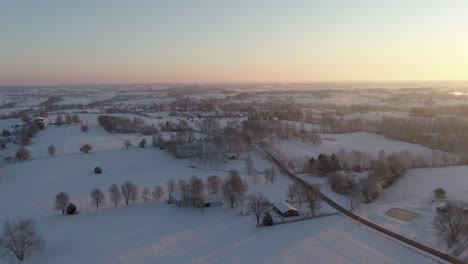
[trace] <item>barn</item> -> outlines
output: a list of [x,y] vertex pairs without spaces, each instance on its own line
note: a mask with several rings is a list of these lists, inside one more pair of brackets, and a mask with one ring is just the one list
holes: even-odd
[[186,202],[185,195],[181,192],[172,192],[170,193],[169,194],[169,203],[174,203],[177,207],[186,206]]
[[205,207],[222,206],[223,204],[223,200],[221,195],[217,194],[209,194],[204,197],[204,201]]
[[284,202],[278,202],[273,204],[273,211],[284,217],[299,216],[299,210],[292,206],[288,203]]

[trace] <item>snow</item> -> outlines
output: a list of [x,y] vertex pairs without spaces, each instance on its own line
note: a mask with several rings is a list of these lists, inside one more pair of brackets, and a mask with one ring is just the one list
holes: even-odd
[[264,228],[256,228],[251,217],[243,217],[229,209],[217,207],[205,209],[203,214],[198,210],[187,208],[175,208],[171,205],[163,204],[152,204],[148,205],[114,209],[68,217],[57,216],[49,218],[37,227],[43,230],[50,230],[44,235],[49,249],[46,254],[34,257],[28,263],[46,264],[63,263],[219,263],[309,263],[311,259],[316,263],[430,263],[429,259],[408,250],[340,216],[327,217],[296,223]]
[[[238,169],[251,186],[251,192],[261,191],[269,200],[284,200],[286,188],[291,182],[281,175],[273,185],[259,182],[252,186],[251,179],[245,175],[243,160],[231,161],[217,170],[191,168],[188,160],[177,160],[165,152],[152,148],[134,148],[127,150],[119,149],[101,150],[90,154],[72,153],[57,156],[53,158],[44,157],[21,163],[8,164],[3,167],[5,176],[0,183],[0,201],[15,201],[13,206],[6,202],[0,204],[0,221],[33,217],[37,222],[37,228],[47,242],[46,252],[32,257],[27,263],[41,264],[72,263],[228,263],[305,263],[313,259],[318,263],[427,263],[429,259],[408,250],[338,215],[266,228],[256,228],[253,216],[245,217],[238,213],[241,208],[230,210],[229,206],[206,208],[203,212],[193,208],[180,208],[161,202],[139,203],[128,207],[122,206],[114,208],[110,204],[98,211],[89,205],[89,192],[97,186],[105,191],[111,183],[120,184],[128,180],[137,184],[140,190],[145,186],[164,185],[168,179],[187,179],[193,175],[203,178],[216,174],[224,178],[230,169]],[[73,216],[63,216],[52,208],[54,194],[64,190],[78,206],[80,214]],[[252,156],[257,171],[262,171],[272,165],[253,151]],[[68,129],[63,127],[49,131],[57,143],[61,140],[59,135]],[[104,173],[99,175],[92,173],[95,166],[102,167]],[[86,133],[79,132],[73,137],[80,142]]]
[[[90,203],[89,192],[97,187],[105,193],[110,185],[132,181],[141,190],[145,187],[164,186],[169,179],[189,179],[193,174],[203,179],[215,174],[224,179],[231,170],[237,170],[249,186],[248,194],[260,192],[271,201],[285,201],[287,188],[293,182],[279,174],[273,184],[265,182],[262,172],[273,165],[253,150],[251,154],[257,176],[247,176],[245,165],[246,154],[239,160],[228,161],[216,168],[175,158],[164,151],[152,147],[123,149],[123,140],[130,139],[135,147],[142,138],[151,139],[137,134],[110,134],[97,125],[97,114],[78,114],[90,128],[90,132],[82,133],[79,126],[67,125],[60,126],[50,125],[34,137],[31,145],[27,146],[33,157],[31,161],[1,165],[0,180],[0,222],[31,217],[36,220],[38,230],[47,242],[46,251],[24,262],[29,264],[80,263],[320,263],[433,263],[430,259],[407,249],[391,240],[355,223],[340,215],[329,216],[300,222],[257,228],[253,216],[241,216],[238,211],[246,209],[245,205],[231,210],[228,205],[203,209],[179,208],[163,199],[145,204],[141,201],[127,207],[123,205],[116,207],[108,203],[97,211]],[[445,188],[450,199],[466,200],[466,181],[467,167],[454,167],[437,170],[412,170],[380,197],[375,203],[361,208],[360,213],[385,226],[419,240],[435,240],[429,226],[435,206],[430,197],[435,187]],[[293,140],[280,141],[278,148],[289,157],[302,156],[316,156],[320,153],[333,153],[341,149],[365,151],[375,155],[382,149],[388,152],[408,150],[426,153],[431,150],[420,146],[390,139],[371,133],[360,132],[345,134],[320,134],[323,142],[318,146]],[[56,94],[64,99],[56,104],[86,103],[114,98],[113,105],[128,104],[140,106],[171,101],[176,99],[156,92],[130,93],[118,98],[120,92],[92,88],[72,94],[70,89]],[[344,92],[324,99],[295,95],[287,99],[293,102],[341,104],[371,103],[380,104],[386,94],[367,96]],[[55,194],[66,191],[81,212],[74,216],[63,216],[52,208]],[[418,219],[405,223],[383,215],[388,207],[401,207],[421,214]],[[151,125],[180,118],[169,116],[169,112],[155,112],[148,117],[130,114],[114,114],[120,116],[141,118]],[[346,204],[346,197],[332,193],[325,178],[302,177],[319,184],[325,193],[341,204]],[[42,94],[36,98],[12,99],[19,102],[18,107],[33,107],[50,96]],[[0,120],[0,128],[10,128],[22,122],[17,119]],[[283,100],[284,95],[267,95],[254,98],[259,101]],[[18,146],[8,143],[8,148],[2,151],[3,156],[13,155]],[[88,154],[79,153],[79,148],[84,144],[91,144],[94,150]],[[214,94],[192,96],[197,99],[222,98],[226,95]],[[48,157],[47,148],[51,143],[56,146],[56,157]],[[389,113],[362,114],[366,119],[376,119]],[[93,170],[97,165],[103,169],[103,174],[94,174]],[[220,119],[222,126],[230,120],[244,120],[244,118]],[[299,211],[308,210],[306,205],[298,206],[291,202]],[[323,213],[331,209],[326,206],[322,207]],[[56,116],[50,115],[48,120],[53,122]],[[2,109],[3,114],[13,109]],[[96,112],[98,108],[85,110]],[[207,201],[215,197],[207,196]],[[8,99],[0,94],[2,100]]]
[[397,140],[393,140],[377,134],[368,132],[354,132],[356,133],[332,134],[319,134],[322,141],[322,143],[318,145],[313,145],[313,144],[296,140],[284,140],[280,141],[277,147],[282,153],[289,157],[303,157],[318,156],[320,153],[329,154],[335,153],[342,149],[348,150],[348,152],[355,150],[356,151],[368,152],[374,155],[378,154],[383,149],[386,153],[399,152],[407,150],[418,153],[431,153],[430,149],[422,146]]

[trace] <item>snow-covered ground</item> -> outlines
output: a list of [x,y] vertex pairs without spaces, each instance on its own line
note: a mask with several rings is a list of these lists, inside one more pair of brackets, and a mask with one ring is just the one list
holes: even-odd
[[[286,188],[291,182],[282,176],[273,184],[265,184],[262,179],[254,185],[245,172],[244,161],[230,161],[216,170],[191,168],[192,162],[185,160],[177,160],[165,152],[152,148],[122,150],[120,141],[111,135],[93,128],[95,132],[82,133],[74,126],[56,128],[52,126],[41,132],[37,139],[29,148],[35,153],[51,142],[60,147],[56,153],[65,152],[51,159],[45,155],[26,162],[4,165],[2,169],[4,174],[0,184],[0,221],[30,217],[36,219],[39,231],[47,242],[46,252],[30,259],[28,263],[174,263],[306,263],[313,259],[317,263],[429,263],[429,259],[406,249],[338,215],[266,228],[256,228],[253,216],[240,216],[239,210],[226,207],[208,208],[203,212],[192,208],[178,208],[163,202],[140,203],[128,207],[122,206],[114,209],[110,204],[97,212],[90,204],[89,192],[97,187],[105,191],[111,183],[120,184],[128,180],[137,184],[141,190],[144,186],[164,185],[168,179],[187,179],[194,174],[203,178],[213,174],[225,177],[228,170],[237,169],[249,183],[250,192],[261,192],[273,202],[285,199]],[[63,216],[52,209],[54,194],[64,190],[78,206],[81,214],[74,216]],[[84,154],[75,152],[73,140],[78,144],[89,142],[96,145],[96,153]],[[253,151],[255,169],[260,172],[272,165]],[[104,172],[100,175],[93,174],[94,166],[101,166]]]
[[[445,242],[440,240],[436,235],[432,225],[433,219],[437,213],[435,207],[442,204],[447,200],[458,200],[468,203],[468,166],[455,166],[454,167],[423,169],[414,169],[410,170],[398,181],[393,185],[384,191],[380,197],[372,203],[366,206],[365,213],[369,219],[383,225],[392,230],[439,248],[443,251],[447,249]],[[387,216],[383,213],[393,207],[401,208],[419,214],[419,217],[409,222],[401,221]],[[442,200],[437,200],[434,196],[434,189],[442,187],[446,192],[447,199]]]
[[[0,200],[5,201],[15,201],[14,206],[7,202],[0,203],[0,220],[34,217],[43,236],[47,241],[47,248],[44,254],[35,256],[26,263],[184,263],[309,263],[312,259],[317,263],[429,263],[429,259],[406,249],[391,241],[338,215],[266,228],[256,228],[253,217],[240,216],[238,210],[225,207],[206,208],[203,213],[199,209],[177,207],[161,202],[153,202],[126,207],[122,206],[115,208],[111,206],[97,211],[89,205],[88,192],[97,186],[105,190],[109,184],[131,180],[140,186],[162,184],[169,178],[187,178],[193,175],[205,177],[214,173],[222,176],[226,172],[198,170],[187,167],[189,162],[174,159],[164,152],[152,149],[111,150],[110,151],[34,160],[23,163],[10,164],[4,168],[5,178],[0,184]],[[53,195],[59,191],[67,191],[80,209],[80,214],[75,216],[62,216],[52,209]],[[252,189],[263,192],[267,197],[282,197],[289,180],[283,177],[273,185],[260,183]],[[268,162],[254,155],[257,171],[269,166]],[[103,166],[104,174],[96,175],[91,172],[95,165]],[[226,168],[232,167],[239,168],[244,165],[240,161],[228,164]]]
[[[192,208],[178,208],[163,201],[138,202],[134,205],[114,207],[109,203],[97,211],[91,204],[89,194],[92,189],[99,188],[105,192],[111,184],[121,184],[126,181],[134,182],[141,190],[145,187],[164,186],[169,179],[189,179],[193,174],[205,180],[210,174],[226,178],[230,170],[237,170],[249,185],[249,193],[260,192],[272,202],[287,200],[286,191],[291,182],[288,178],[279,175],[274,184],[266,183],[261,173],[272,165],[255,151],[251,153],[259,179],[247,176],[244,156],[239,160],[231,160],[215,168],[175,158],[164,151],[152,147],[123,149],[123,139],[130,139],[135,147],[143,137],[137,134],[110,134],[97,125],[97,114],[78,114],[91,131],[82,133],[79,126],[61,126],[49,125],[32,139],[32,144],[27,146],[33,157],[31,161],[8,164],[0,162],[0,224],[9,219],[32,217],[36,220],[38,230],[47,242],[46,251],[25,262],[34,264],[57,263],[354,263],[432,263],[430,259],[407,249],[388,239],[339,215],[256,229],[254,216],[241,216],[239,212],[246,209],[245,205],[235,209],[228,206],[208,208],[203,211]],[[428,222],[421,216],[433,216],[433,206],[428,204],[435,185],[446,189],[449,198],[463,199],[466,192],[460,182],[464,182],[465,166],[439,170],[412,170],[371,205],[362,208],[361,213],[373,221],[418,239],[435,239],[430,235],[419,235],[419,231],[427,231]],[[280,141],[277,147],[288,157],[316,156],[320,153],[333,153],[341,149],[365,151],[376,155],[381,150],[388,152],[408,150],[415,152],[430,153],[429,149],[416,145],[389,139],[376,134],[361,132],[346,134],[320,134],[323,143],[317,146],[293,140]],[[345,92],[333,94],[330,98],[320,99],[295,95],[287,100],[303,103],[353,104],[358,103],[379,104],[388,94],[368,96]],[[77,104],[110,99],[121,94],[109,90],[97,91],[93,88],[85,95],[83,91],[73,94],[71,88],[56,94],[64,99],[56,104]],[[139,106],[176,100],[161,93],[141,92],[120,97],[114,104]],[[55,194],[62,191],[67,192],[80,211],[77,216],[63,216],[52,208]],[[402,223],[383,214],[388,207],[402,207],[420,214],[419,222]],[[157,125],[168,120],[177,121],[180,117],[169,116],[169,112],[157,112],[148,117],[131,114],[117,114],[113,115],[141,118],[149,124]],[[18,100],[16,110],[36,105],[48,98],[51,91],[44,90],[44,94],[32,99]],[[341,203],[346,203],[346,197],[331,193],[324,178],[319,178],[323,189]],[[18,119],[0,120],[0,129],[12,127],[23,122]],[[254,99],[259,101],[282,100],[284,96],[266,94]],[[2,157],[14,154],[18,147],[11,143],[1,152]],[[191,96],[197,99],[224,98],[225,94],[206,94]],[[78,150],[84,143],[93,145],[93,152],[85,155]],[[47,147],[52,144],[57,148],[55,157],[49,157]],[[456,175],[449,183],[442,181],[440,175]],[[377,119],[384,115],[370,113],[362,118]],[[92,173],[95,166],[101,167],[104,173],[99,175]],[[220,119],[221,126],[232,120],[245,119]],[[53,122],[56,116],[50,113],[48,121]],[[299,210],[308,210],[303,204]],[[85,110],[98,112],[98,108]],[[3,114],[12,109],[2,109]],[[195,122],[188,123],[195,128]],[[311,129],[307,123],[304,128]],[[429,175],[431,179],[422,178]]]
[[319,134],[322,143],[318,145],[314,145],[311,143],[303,142],[299,140],[281,140],[276,147],[278,149],[285,155],[290,158],[297,157],[306,157],[317,156],[321,153],[330,154],[335,153],[342,149],[346,150],[349,152],[353,150],[367,152],[374,155],[378,154],[382,149],[387,153],[406,151],[405,150],[417,153],[431,153],[431,149],[418,145],[401,141],[394,140],[374,133],[366,132],[354,132],[356,133],[334,134]]
[[[433,220],[437,213],[435,208],[449,200],[456,200],[468,203],[468,166],[451,166],[453,167],[414,169],[408,170],[398,181],[388,188],[384,189],[381,195],[374,202],[367,204],[362,204],[354,212],[359,215],[368,219],[388,229],[446,253],[448,249],[445,241],[438,237],[433,227]],[[333,200],[346,208],[350,207],[349,199],[345,196],[338,194],[331,190],[330,186],[325,178],[311,177],[307,175],[300,175],[303,179],[311,183],[321,185],[321,191]],[[391,208],[400,208],[418,214],[417,218],[407,222],[389,216],[384,213]],[[445,199],[437,200],[434,196],[434,189],[441,187],[447,192]],[[466,256],[468,252],[464,252],[461,256]]]

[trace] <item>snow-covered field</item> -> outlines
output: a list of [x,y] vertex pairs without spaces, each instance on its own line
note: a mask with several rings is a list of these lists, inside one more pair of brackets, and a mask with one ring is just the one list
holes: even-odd
[[383,149],[386,153],[401,152],[406,150],[417,153],[431,153],[431,149],[418,145],[401,141],[393,140],[377,134],[368,132],[354,132],[356,133],[334,134],[319,134],[322,144],[316,145],[298,140],[282,140],[276,147],[289,158],[298,157],[306,157],[317,156],[321,153],[330,154],[335,153],[342,149],[349,151],[361,151],[376,155]]
[[[369,263],[429,263],[429,259],[408,250],[338,215],[266,228],[256,228],[253,217],[239,216],[239,209],[230,209],[226,207],[208,208],[203,212],[192,208],[178,208],[163,202],[140,203],[131,206],[114,208],[109,205],[97,211],[90,205],[89,192],[97,187],[105,191],[111,183],[120,184],[127,180],[137,184],[141,190],[144,186],[164,185],[168,179],[190,178],[193,174],[205,178],[213,173],[225,178],[228,170],[237,169],[245,176],[244,161],[230,161],[217,170],[192,169],[188,160],[176,160],[164,151],[152,148],[123,150],[119,139],[95,127],[93,132],[83,133],[73,126],[56,128],[51,126],[38,134],[37,142],[30,145],[33,155],[50,143],[54,143],[58,148],[57,157],[47,158],[45,148],[42,156],[26,162],[4,165],[2,169],[4,174],[0,184],[0,221],[30,217],[36,219],[39,231],[47,242],[46,252],[33,257],[28,263],[211,263],[309,263],[312,258],[315,263],[354,263],[363,261]],[[285,200],[285,192],[290,181],[282,176],[275,184],[265,184],[262,180],[254,186],[250,181],[251,192],[260,191],[272,201]],[[52,209],[54,194],[64,190],[78,206],[81,214],[74,216],[63,216]],[[96,152],[88,154],[77,153],[74,148],[85,141],[96,145]],[[271,167],[269,163],[253,152],[256,171]],[[101,166],[104,172],[101,176],[93,173],[94,166]]]
[[[414,169],[410,170],[396,183],[384,191],[380,197],[374,202],[368,205],[365,211],[369,219],[385,226],[390,229],[421,241],[425,241],[431,246],[435,246],[446,251],[446,245],[444,241],[440,241],[435,235],[435,231],[433,228],[433,219],[436,214],[436,206],[443,204],[447,200],[456,200],[468,203],[468,166],[455,166],[454,167],[423,169]],[[409,222],[401,221],[384,215],[385,211],[393,207],[396,207],[417,213],[419,217]],[[443,200],[437,200],[434,196],[434,189],[442,187],[447,193],[447,198]]]
[[[5,166],[5,177],[0,185],[0,200],[5,201],[15,201],[14,206],[7,202],[1,203],[0,221],[25,217],[34,217],[43,236],[47,241],[47,251],[34,257],[26,263],[229,263],[308,263],[313,259],[315,263],[430,263],[429,259],[408,250],[338,215],[268,228],[256,228],[253,217],[240,216],[238,210],[225,207],[208,208],[202,213],[199,209],[177,207],[161,202],[140,203],[134,206],[113,208],[112,206],[97,211],[89,205],[88,191],[96,187],[106,188],[109,184],[131,180],[140,186],[162,184],[169,178],[187,178],[192,175],[205,176],[215,173],[221,176],[226,173],[192,169],[188,167],[189,162],[175,160],[164,152],[153,149],[106,151],[90,154],[82,154],[37,160]],[[53,195],[59,191],[67,191],[80,208],[80,214],[75,216],[62,216],[52,209]],[[260,190],[268,197],[281,196],[288,180],[283,178],[274,185],[259,184],[255,189]],[[103,166],[104,174],[96,175],[91,172],[95,165]],[[269,165],[259,157],[256,157],[257,170]],[[240,167],[235,162],[227,166]]]
[[[227,206],[207,208],[203,211],[192,208],[178,208],[163,201],[138,202],[134,205],[114,207],[109,203],[97,211],[91,204],[89,194],[92,189],[99,188],[105,192],[111,184],[121,184],[126,181],[134,182],[141,191],[145,187],[164,186],[169,179],[189,179],[193,174],[205,180],[210,174],[226,178],[230,170],[237,170],[249,184],[249,193],[260,192],[272,202],[288,199],[285,194],[290,180],[280,175],[274,184],[265,183],[261,172],[273,165],[252,150],[255,170],[261,174],[256,182],[246,174],[245,155],[239,160],[231,160],[215,168],[175,158],[165,151],[150,147],[123,149],[123,139],[130,139],[135,147],[144,136],[136,134],[110,134],[96,124],[97,114],[79,114],[80,119],[89,126],[90,132],[82,133],[79,126],[69,125],[60,126],[50,125],[34,137],[29,148],[33,160],[8,164],[0,161],[0,224],[9,219],[32,217],[36,220],[38,230],[47,242],[46,252],[31,257],[26,263],[38,264],[63,263],[433,263],[431,260],[339,215],[257,229],[254,216],[242,216],[238,213],[247,207],[232,209]],[[440,187],[446,189],[449,198],[467,201],[466,178],[467,166],[439,169],[411,170],[395,185],[385,191],[375,203],[363,207],[360,213],[374,221],[418,240],[435,239],[428,225],[433,216],[434,204],[431,199],[433,188]],[[281,140],[276,147],[288,158],[316,156],[321,153],[331,154],[342,149],[364,151],[376,155],[381,149],[388,153],[407,150],[429,154],[431,150],[418,145],[392,140],[373,133],[360,132],[345,134],[320,134],[323,143],[316,146],[296,140]],[[344,91],[325,99],[295,95],[288,99],[293,102],[349,105],[358,103],[377,104],[392,94],[375,94],[369,96]],[[71,88],[58,94],[63,100],[56,105],[87,103],[114,98],[120,93],[108,90],[99,93],[90,88],[90,94],[73,94]],[[171,101],[176,99],[158,92],[141,92],[120,97],[112,104],[140,106]],[[67,192],[80,211],[77,216],[64,216],[53,208],[54,196],[61,191]],[[421,216],[412,222],[402,222],[382,214],[390,207],[399,207],[417,212]],[[113,114],[117,116],[137,117],[157,126],[163,122],[187,118],[170,116],[168,111],[148,113],[150,117],[132,114]],[[35,106],[49,97],[49,90],[46,96],[42,94],[36,98],[17,100],[16,110]],[[397,117],[400,113],[376,113],[348,115],[373,120],[389,115]],[[11,129],[23,123],[18,119],[0,120],[0,129]],[[195,100],[222,99],[225,94],[212,94],[190,96]],[[324,179],[320,178],[323,189],[341,203],[346,203],[345,197],[331,193]],[[282,100],[283,96],[265,94],[254,99],[259,101]],[[1,157],[14,154],[18,146],[9,142]],[[93,152],[88,154],[79,153],[79,148],[84,144],[92,144]],[[49,157],[47,147],[52,144],[56,146],[56,157]],[[246,118],[226,118],[219,120],[222,126],[233,120],[241,121]],[[97,175],[92,172],[97,165],[103,169],[103,174]],[[49,113],[48,123],[55,121],[55,114]],[[12,109],[2,109],[2,113],[7,113]],[[86,109],[97,113],[100,109]],[[438,241],[433,244],[443,249]],[[0,95],[1,100],[11,99]],[[188,122],[195,129],[195,122]],[[307,123],[304,128],[311,129]]]

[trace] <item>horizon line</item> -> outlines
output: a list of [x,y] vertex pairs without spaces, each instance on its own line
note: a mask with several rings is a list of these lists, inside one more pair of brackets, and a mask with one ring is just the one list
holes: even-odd
[[22,85],[8,84],[4,85],[0,84],[0,88],[48,88],[68,86],[72,87],[89,86],[106,86],[129,85],[225,85],[232,84],[236,85],[261,84],[326,84],[337,83],[335,84],[358,83],[421,83],[423,82],[432,83],[453,82],[451,83],[462,82],[468,82],[468,79],[455,79],[423,80],[419,80],[413,79],[415,80],[328,80],[306,81],[223,81],[208,81],[204,82],[200,81],[186,82],[134,82],[113,83],[109,82],[97,83],[89,83],[75,84],[71,83],[55,84],[41,84],[37,85],[33,84],[29,85],[20,84]]

